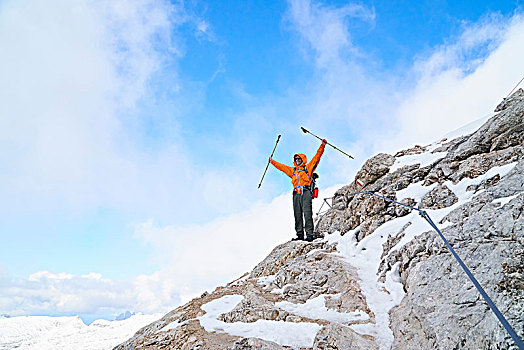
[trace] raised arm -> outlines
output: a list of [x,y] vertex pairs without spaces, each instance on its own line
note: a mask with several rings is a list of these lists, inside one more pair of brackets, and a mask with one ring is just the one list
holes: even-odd
[[283,172],[290,177],[292,177],[293,173],[293,168],[275,161],[270,157],[269,159],[270,163],[274,166],[279,170]]
[[322,143],[318,149],[315,155],[312,159],[307,165],[306,167],[308,171],[309,174],[312,174],[317,166],[324,152],[326,143],[328,143],[324,140],[322,140]]

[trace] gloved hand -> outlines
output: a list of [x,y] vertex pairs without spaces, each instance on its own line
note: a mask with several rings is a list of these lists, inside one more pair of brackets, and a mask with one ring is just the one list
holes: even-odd
[[327,144],[327,140],[325,139],[322,140],[322,145],[326,146],[325,145]]
[[272,162],[272,158],[270,156],[268,161],[269,161],[270,164]]

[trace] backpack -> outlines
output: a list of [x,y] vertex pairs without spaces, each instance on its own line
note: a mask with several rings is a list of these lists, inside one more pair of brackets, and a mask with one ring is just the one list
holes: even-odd
[[[314,172],[318,164],[318,163],[314,165],[313,169],[313,173],[311,177],[310,177],[306,166],[304,166],[303,170],[298,170],[300,171],[304,171],[311,180],[310,186],[309,184],[312,199],[318,198],[319,189],[316,186],[316,181],[319,177],[319,175],[318,174]],[[296,171],[294,168],[293,171],[293,175],[294,175]]]
[[320,178],[318,177],[320,176],[316,173],[313,173],[312,176],[312,180],[310,185],[312,197],[314,200],[314,198],[318,198],[318,194],[319,190],[316,186],[316,179]]

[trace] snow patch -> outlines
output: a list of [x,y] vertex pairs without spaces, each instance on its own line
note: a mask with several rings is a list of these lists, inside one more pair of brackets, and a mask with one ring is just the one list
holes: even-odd
[[443,139],[452,140],[459,137],[472,134],[474,132],[480,128],[487,120],[493,116],[493,114],[491,113],[462,127],[446,134],[441,138]]
[[[399,305],[404,295],[403,288],[399,282],[399,277],[395,275],[395,270],[387,275],[385,283],[378,281],[377,274],[380,262],[380,257],[382,253],[382,244],[386,241],[388,237],[386,233],[388,224],[397,220],[393,220],[381,226],[372,234],[357,242],[355,237],[355,233],[359,228],[349,232],[342,236],[337,232],[327,237],[328,242],[338,242],[337,249],[341,256],[345,257],[357,269],[360,280],[360,286],[365,297],[368,306],[375,315],[375,323],[371,323],[352,325],[349,327],[361,334],[368,334],[375,337],[380,349],[389,349],[393,342],[393,334],[389,326],[389,310],[395,306]],[[397,223],[395,226],[400,228],[403,226]],[[383,229],[382,235],[379,230]]]
[[512,200],[517,197],[523,193],[520,193],[510,196],[496,199],[491,202],[494,203],[496,203],[494,204],[500,203],[502,207],[503,206]]
[[175,329],[179,326],[186,323],[184,320],[184,322],[180,322],[179,320],[172,322],[168,324],[161,329],[156,332],[157,333],[170,331],[169,330]]
[[358,320],[369,320],[369,315],[363,311],[360,310],[348,313],[338,312],[335,310],[327,309],[325,305],[325,295],[321,295],[315,298],[307,300],[305,304],[296,304],[285,301],[276,303],[275,306],[280,308],[285,311],[304,317],[312,319],[321,319],[337,323],[346,323]]
[[484,174],[472,179],[468,178],[463,178],[459,183],[455,184],[451,181],[447,181],[444,183],[458,198],[459,202],[463,202],[468,201],[472,199],[474,195],[478,194],[482,191],[477,191],[476,193],[472,191],[467,191],[468,186],[474,186],[479,185],[482,181],[490,179],[497,175],[501,178],[507,174],[516,166],[517,162],[513,162],[502,166],[497,166],[490,169]]
[[249,338],[254,337],[274,342],[284,346],[290,346],[296,348],[308,348],[312,347],[316,333],[320,330],[321,326],[314,323],[295,323],[280,321],[257,320],[256,322],[248,323],[238,322],[228,323],[218,320],[219,315],[225,313],[230,312],[244,297],[240,295],[227,295],[203,305],[202,308],[207,313],[197,319],[207,332],[218,332],[227,333],[231,335]]
[[422,181],[410,184],[409,186],[404,189],[397,191],[396,194],[397,202],[407,198],[412,198],[418,203],[425,195],[436,187],[439,183],[434,183],[428,186],[424,186]]
[[[452,211],[470,201],[476,195],[483,191],[472,192],[474,191],[467,191],[467,188],[472,185],[477,185],[486,180],[498,175],[502,177],[509,173],[517,163],[515,162],[505,165],[491,168],[488,172],[474,179],[464,178],[458,183],[454,185],[451,180],[444,183],[457,197],[458,202],[449,207],[435,210],[427,209],[425,210],[435,223],[439,222]],[[391,233],[400,226],[411,222],[411,224],[404,232],[405,236],[390,250],[390,253],[396,251],[409,242],[419,234],[423,232],[433,230],[424,220],[412,220],[419,215],[417,212],[413,212],[407,216],[393,220],[379,227],[377,230],[379,230],[385,225],[389,224],[392,226]],[[403,195],[408,194],[405,198],[410,197],[424,195],[424,189],[431,187],[418,186],[420,183],[409,185],[408,189],[412,186],[414,187],[404,193],[399,197],[404,199]],[[452,224],[448,222],[437,225],[441,231]],[[507,197],[508,201],[517,196]],[[401,192],[406,190],[397,191],[397,195]],[[505,199],[500,199],[501,204]]]
[[407,165],[420,164],[421,169],[422,168],[432,164],[437,161],[443,158],[447,155],[447,152],[442,152],[432,153],[428,150],[427,152],[418,154],[408,155],[396,158],[395,162],[390,169],[390,172],[393,172]]
[[269,275],[271,276],[267,276],[259,277],[257,280],[257,284],[259,285],[266,286],[274,282],[275,278],[275,275]]
[[274,294],[278,294],[282,295],[284,291],[284,290],[288,284],[287,284],[282,287],[283,288],[278,288],[272,289],[270,293]]

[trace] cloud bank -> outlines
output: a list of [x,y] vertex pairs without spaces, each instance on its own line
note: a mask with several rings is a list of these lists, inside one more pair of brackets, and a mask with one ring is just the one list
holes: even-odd
[[[276,244],[285,242],[294,236],[293,227],[293,218],[290,193],[276,198],[269,204],[257,203],[247,211],[217,220],[208,224],[185,228],[181,234],[177,226],[161,226],[149,221],[136,225],[134,234],[136,239],[152,246],[159,261],[166,268],[149,275],[140,275],[128,280],[113,280],[104,278],[98,273],[77,276],[67,273],[37,272],[24,279],[13,278],[6,274],[0,277],[0,302],[2,312],[11,316],[24,315],[62,315],[81,314],[85,320],[114,317],[124,310],[131,310],[145,313],[168,312],[180,303],[188,301],[204,292],[231,281],[249,271],[268,254]],[[331,196],[340,185],[322,191],[323,196]],[[314,203],[314,213],[318,212],[322,203],[318,199]]]

